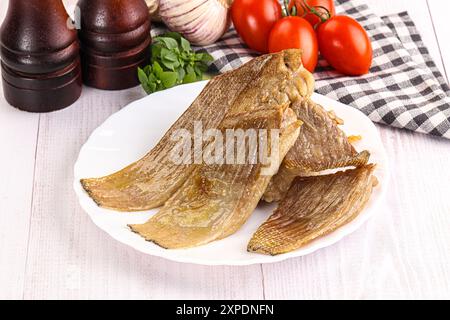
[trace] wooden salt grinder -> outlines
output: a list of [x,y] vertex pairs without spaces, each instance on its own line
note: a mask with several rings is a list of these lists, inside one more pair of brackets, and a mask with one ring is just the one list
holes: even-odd
[[78,7],[80,18],[80,26],[79,35],[81,43],[81,52],[83,71],[83,78],[86,85],[105,90],[119,90],[133,87],[139,84],[137,73],[137,68],[146,66],[150,61],[151,51],[150,20],[147,6],[144,0],[78,0]]
[[58,110],[70,105],[79,98],[82,88],[82,83],[77,32],[71,26],[69,18],[61,0],[10,0],[7,14],[0,31],[0,42],[1,64],[4,96],[10,104],[22,110],[33,112],[48,112]]

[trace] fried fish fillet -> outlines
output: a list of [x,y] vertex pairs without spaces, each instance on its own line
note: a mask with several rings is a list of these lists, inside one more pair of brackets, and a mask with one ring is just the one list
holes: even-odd
[[[294,112],[289,108],[284,111],[267,109],[229,117],[224,120],[224,125],[221,129],[229,128],[238,129],[281,129],[278,147],[269,143],[267,149],[272,154],[271,163],[263,164],[259,161],[249,161],[244,164],[228,164],[202,165],[194,170],[181,188],[169,199],[158,213],[143,225],[130,225],[131,229],[146,239],[164,248],[171,249],[195,247],[226,237],[234,233],[244,224],[259,202],[273,174],[278,168],[282,160],[288,151],[293,145],[298,136],[301,123],[297,119]],[[249,155],[249,159],[255,159],[259,156],[246,145],[245,152]],[[274,167],[274,171],[263,172],[269,167]]]
[[308,99],[300,99],[290,107],[296,112],[298,119],[304,123],[300,130],[300,134],[293,148],[289,151],[280,168],[278,174],[273,177],[264,195],[263,199],[267,202],[280,201],[286,193],[295,177],[315,175],[319,172],[325,170],[352,166],[357,167],[364,166],[368,161],[371,154],[367,151],[358,153],[349,141],[348,137],[345,134],[338,126],[339,121],[321,106]]
[[265,223],[259,227],[248,244],[248,251],[271,255],[276,255],[296,250],[316,239],[332,232],[356,218],[364,208],[370,197],[377,180],[373,174],[376,165],[367,165],[363,167],[333,174],[313,177],[299,177],[295,179],[285,198],[280,203],[278,207]]
[[99,178],[81,179],[82,187],[99,206],[119,211],[140,211],[158,207],[164,204],[192,173],[195,165],[176,164],[171,161],[169,155],[177,143],[171,139],[175,131],[182,129],[192,132],[195,121],[202,121],[203,129],[217,128],[227,114],[237,114],[250,112],[263,106],[277,105],[311,95],[314,87],[314,80],[312,76],[301,64],[301,51],[294,49],[275,54],[267,55],[256,58],[238,69],[216,77],[211,80],[199,96],[182,116],[178,119],[155,147],[142,159],[111,175]]

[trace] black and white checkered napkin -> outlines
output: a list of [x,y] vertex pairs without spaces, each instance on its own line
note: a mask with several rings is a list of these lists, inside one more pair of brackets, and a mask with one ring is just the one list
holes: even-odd
[[[414,24],[406,12],[380,18],[371,12],[367,5],[356,6],[349,0],[337,0],[336,5],[337,13],[344,13],[351,16],[360,22],[368,32],[371,38],[374,52],[374,59],[370,74],[359,77],[348,77],[334,71],[325,60],[320,60],[315,73],[317,92],[356,108],[367,114],[372,121],[419,132],[444,137],[450,139],[450,89],[443,76],[437,68],[423,42]],[[243,44],[235,30],[231,29],[218,43],[198,49],[208,51],[215,59],[212,67],[218,72],[225,72],[240,66],[257,55]],[[164,27],[157,27],[152,31],[155,35],[165,32]]]

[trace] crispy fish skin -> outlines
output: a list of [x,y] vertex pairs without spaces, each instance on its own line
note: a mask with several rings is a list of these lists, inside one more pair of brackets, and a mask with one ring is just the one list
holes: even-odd
[[367,203],[372,193],[373,188],[377,185],[377,180],[373,173],[375,165],[370,164],[363,167],[329,175],[310,177],[297,177],[288,192],[275,211],[264,224],[260,226],[248,244],[248,251],[269,255],[276,255],[286,253],[300,248],[314,240],[330,233],[351,221],[358,216]]
[[[256,207],[272,176],[262,174],[263,165],[259,161],[255,164],[242,164],[202,165],[195,170],[180,189],[169,199],[159,212],[146,223],[141,225],[130,225],[131,230],[162,247],[168,249],[190,248],[206,244],[210,242],[224,238],[236,232],[247,220]],[[234,121],[225,121],[227,128],[258,129],[282,129],[280,134],[279,155],[271,165],[279,166],[285,155],[297,139],[299,132],[300,123],[291,109],[284,110],[270,110],[234,117],[237,121],[236,125],[230,125]],[[271,144],[268,149],[272,149]]]
[[142,159],[111,175],[99,178],[82,179],[81,183],[83,187],[90,196],[99,206],[118,211],[141,211],[151,209],[163,205],[194,171],[195,165],[178,165],[173,163],[168,156],[177,143],[171,140],[173,132],[179,129],[185,129],[193,132],[194,121],[202,121],[204,130],[212,128],[217,128],[227,114],[242,114],[259,108],[273,106],[311,95],[314,87],[314,80],[312,76],[301,64],[301,51],[294,49],[275,54],[267,55],[256,58],[240,68],[216,77],[211,80],[196,100],[174,124],[155,147]]
[[357,167],[364,166],[368,161],[371,154],[367,151],[358,153],[349,141],[347,136],[338,126],[339,122],[320,106],[309,99],[300,99],[292,105],[292,109],[296,112],[298,119],[304,123],[300,130],[300,134],[294,146],[289,152],[283,162],[277,175],[274,176],[265,193],[263,199],[267,202],[280,201],[286,193],[295,177],[316,175],[320,172],[325,170],[352,166]]

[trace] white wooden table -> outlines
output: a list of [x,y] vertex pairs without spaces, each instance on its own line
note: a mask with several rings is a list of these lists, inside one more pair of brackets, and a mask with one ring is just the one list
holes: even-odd
[[[379,126],[391,162],[392,182],[384,205],[377,216],[352,235],[335,245],[308,256],[270,265],[259,265],[248,267],[208,267],[180,264],[141,254],[113,240],[95,226],[81,209],[72,190],[73,165],[80,148],[91,132],[111,114],[144,95],[140,88],[117,92],[106,92],[84,87],[82,98],[70,108],[60,112],[39,115],[21,112],[9,106],[0,95],[0,299],[72,299],[85,298],[164,299],[168,298],[191,299],[219,299],[388,298],[450,298],[450,141]],[[379,15],[407,10],[417,25],[432,55],[442,72],[448,77],[450,70],[450,24],[447,16],[450,11],[450,1],[437,0],[366,0]],[[0,0],[0,21],[3,20],[8,0]]]

